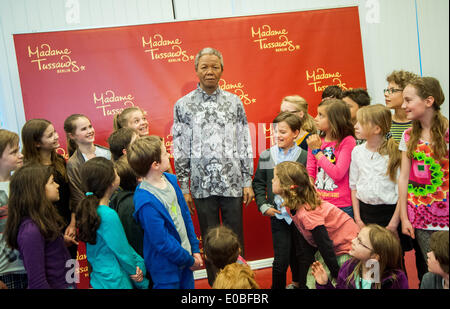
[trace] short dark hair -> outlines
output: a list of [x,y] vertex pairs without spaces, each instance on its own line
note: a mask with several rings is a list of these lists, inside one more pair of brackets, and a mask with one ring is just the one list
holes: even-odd
[[239,255],[240,245],[237,235],[229,228],[225,226],[221,225],[210,229],[205,236],[203,243],[203,248],[206,258],[210,262],[219,269],[223,269],[227,265],[236,262]]
[[356,103],[357,103],[359,107],[367,106],[370,105],[370,101],[371,99],[366,89],[360,88],[354,88],[356,89],[352,89],[344,91],[342,95],[342,98],[348,97]]
[[151,168],[153,162],[161,163],[161,148],[163,140],[160,136],[151,135],[153,136],[145,136],[138,139],[128,147],[127,152],[127,158],[130,165],[138,176],[146,176]]
[[339,86],[335,85],[329,85],[331,86],[327,86],[322,93],[322,99],[328,98],[332,98],[341,99],[342,97],[342,90]]
[[139,133],[135,129],[127,127],[123,127],[113,132],[112,132],[107,141],[109,145],[110,151],[112,155],[113,160],[116,161],[123,155],[123,149],[127,149],[135,133],[139,137]]
[[124,190],[129,191],[133,191],[135,190],[138,183],[137,177],[138,179],[138,177],[134,170],[130,166],[126,155],[124,155],[114,162],[114,166],[118,175],[120,178],[120,187]]
[[273,121],[274,125],[275,124],[285,121],[293,132],[297,130],[300,131],[302,127],[303,123],[302,119],[300,117],[293,113],[289,112],[280,112]]
[[442,269],[445,273],[449,273],[449,231],[436,231],[431,236],[429,245],[430,249],[434,254]]

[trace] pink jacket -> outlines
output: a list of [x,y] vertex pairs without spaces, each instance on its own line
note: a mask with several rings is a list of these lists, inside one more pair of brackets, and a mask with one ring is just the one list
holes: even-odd
[[345,207],[352,206],[351,195],[351,191],[349,185],[349,171],[351,160],[351,153],[356,144],[355,137],[348,136],[341,141],[339,148],[335,149],[337,142],[325,142],[323,137],[321,149],[324,154],[318,161],[311,152],[311,149],[308,149],[307,167],[308,174],[315,179],[315,186],[322,199],[331,203],[338,207]]

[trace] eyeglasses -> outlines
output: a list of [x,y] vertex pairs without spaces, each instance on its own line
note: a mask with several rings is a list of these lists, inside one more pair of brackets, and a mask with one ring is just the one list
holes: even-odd
[[359,237],[356,238],[358,242],[358,244],[367,249],[371,251],[373,251],[373,249],[367,246],[362,243]]
[[403,91],[403,89],[391,88],[386,88],[388,89],[384,89],[383,91],[386,95],[386,93],[391,94],[396,93],[394,92],[399,92]]

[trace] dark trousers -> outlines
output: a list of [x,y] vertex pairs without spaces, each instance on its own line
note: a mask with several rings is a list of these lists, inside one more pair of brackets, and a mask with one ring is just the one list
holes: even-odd
[[299,231],[297,231],[295,238],[296,245],[295,250],[296,248],[296,256],[298,264],[298,281],[300,289],[307,289],[307,276],[310,265],[315,261],[315,254],[317,251],[319,249],[310,245]]
[[271,217],[271,225],[274,254],[274,258],[272,270],[272,289],[286,289],[286,275],[288,267],[291,266],[292,277],[292,281],[298,282],[298,262],[295,253],[294,240],[296,228],[293,222],[289,225],[284,219],[280,220],[275,217]]
[[[200,227],[202,240],[205,239],[205,236],[210,228],[214,228],[221,224],[220,217],[222,218],[222,223],[236,233],[239,239],[241,247],[241,256],[245,257],[244,252],[243,221],[243,197],[233,197],[211,196],[210,197],[198,199],[193,199],[197,212],[198,219]],[[218,270],[206,260],[205,265],[207,273],[209,286],[212,286],[215,280]]]

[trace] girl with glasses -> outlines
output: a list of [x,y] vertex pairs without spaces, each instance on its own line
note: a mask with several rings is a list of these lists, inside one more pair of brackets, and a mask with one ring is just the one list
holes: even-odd
[[384,92],[386,107],[394,111],[392,119],[391,132],[393,137],[396,141],[400,142],[401,136],[404,130],[405,130],[411,126],[411,121],[406,118],[406,115],[401,106],[403,102],[402,92],[407,83],[418,75],[407,71],[399,70],[393,72],[387,76],[386,80],[388,83],[388,88],[383,90]]
[[408,280],[401,266],[401,256],[402,256],[400,243],[394,234],[388,230],[376,224],[371,224],[362,228],[357,237],[353,239],[349,254],[353,257],[343,264],[339,272],[338,278],[335,286],[331,283],[321,263],[316,261],[312,266],[312,273],[316,280],[316,289],[323,289],[408,289]]

